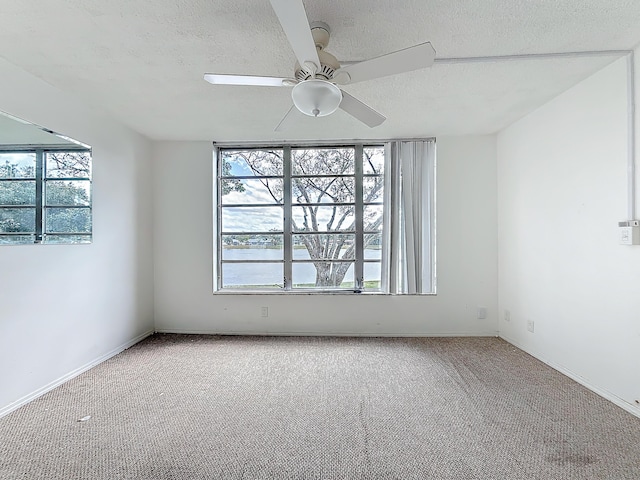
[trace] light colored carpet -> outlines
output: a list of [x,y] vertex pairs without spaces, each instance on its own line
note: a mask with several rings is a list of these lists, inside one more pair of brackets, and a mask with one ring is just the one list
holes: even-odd
[[407,339],[340,338],[242,337],[155,335],[0,420],[0,479],[11,479],[190,479],[640,479],[640,420],[503,341],[495,338]]

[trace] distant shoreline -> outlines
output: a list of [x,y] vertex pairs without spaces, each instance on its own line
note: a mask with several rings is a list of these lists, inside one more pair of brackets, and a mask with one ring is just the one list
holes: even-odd
[[[266,245],[223,245],[223,249],[227,250],[240,249],[263,249],[278,250],[282,250],[283,248],[282,246]],[[377,245],[370,245],[365,248],[365,250],[381,250],[381,246]],[[303,245],[294,245],[293,248],[296,249],[304,249],[307,248]]]

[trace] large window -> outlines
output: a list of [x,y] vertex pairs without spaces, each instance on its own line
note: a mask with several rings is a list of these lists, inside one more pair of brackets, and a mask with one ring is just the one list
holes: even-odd
[[391,265],[390,260],[408,255],[390,255],[390,244],[406,237],[390,234],[394,216],[390,216],[392,200],[389,189],[395,188],[384,170],[392,166],[389,145],[360,145],[307,147],[285,146],[274,148],[218,148],[217,153],[217,200],[216,291],[317,291],[389,292],[389,276],[399,270]]
[[89,149],[81,148],[70,148],[66,146],[47,148],[0,150],[0,244],[53,243],[90,243],[92,230],[91,213],[91,153]]

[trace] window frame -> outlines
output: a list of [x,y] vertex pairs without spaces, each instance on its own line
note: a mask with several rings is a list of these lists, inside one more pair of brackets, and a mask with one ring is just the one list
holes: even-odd
[[[214,270],[214,294],[321,294],[325,293],[338,294],[382,294],[382,277],[378,288],[364,290],[364,265],[378,263],[382,273],[382,258],[365,259],[364,236],[370,234],[378,234],[382,237],[382,231],[364,230],[364,207],[370,205],[385,206],[382,200],[375,202],[364,202],[363,187],[365,179],[379,177],[384,182],[384,170],[380,173],[364,173],[363,162],[365,148],[385,148],[385,142],[378,140],[364,142],[296,144],[242,145],[237,146],[231,145],[217,146],[214,150],[215,173],[214,190],[215,207]],[[353,264],[354,272],[354,284],[352,288],[328,287],[301,288],[293,285],[293,268],[294,264],[313,263],[309,260],[297,260],[293,258],[293,241],[295,236],[308,234],[355,235],[355,250],[353,260],[345,260]],[[353,202],[343,203],[297,203],[292,200],[292,183],[295,178],[317,178],[323,176],[353,178],[355,185],[355,197]],[[351,230],[302,232],[293,230],[292,209],[296,205],[313,206],[325,205],[329,206],[354,205],[355,228]],[[349,148],[354,150],[354,174],[294,174],[292,167],[292,150],[299,149],[332,149]],[[283,151],[283,169],[282,176],[223,176],[223,151],[234,151],[267,150],[267,149]],[[281,234],[283,238],[283,258],[279,260],[224,260],[223,255],[223,235],[240,235],[248,233],[252,235],[268,235]],[[224,204],[222,183],[226,180],[235,179],[240,180],[258,178],[283,178],[283,196],[282,203],[258,204]],[[283,232],[242,231],[222,232],[222,208],[235,207],[260,207],[279,206],[283,209]],[[283,265],[283,278],[282,287],[277,289],[223,287],[223,265],[232,263],[257,264],[271,263]],[[343,259],[327,259],[326,262],[345,263]]]
[[[0,232],[0,238],[5,238],[25,236],[34,237],[33,241],[12,242],[4,243],[0,242],[0,246],[9,246],[42,244],[53,245],[59,244],[68,245],[89,244],[93,242],[93,227],[92,222],[93,200],[93,191],[92,174],[86,177],[48,177],[47,172],[47,153],[89,153],[91,165],[93,160],[91,147],[81,145],[55,144],[53,145],[4,145],[0,147],[0,154],[20,153],[24,154],[33,153],[35,157],[35,177],[0,178],[0,182],[27,181],[35,181],[35,205],[0,205],[0,209],[34,209],[35,215],[34,230],[29,232]],[[55,208],[74,209],[81,209],[88,210],[91,226],[88,232],[46,232],[46,210]],[[89,188],[89,200],[88,205],[67,205],[49,204],[46,199],[46,186],[48,181],[77,181],[88,182]],[[80,236],[86,238],[86,241],[56,242],[46,242],[47,236],[66,237]]]

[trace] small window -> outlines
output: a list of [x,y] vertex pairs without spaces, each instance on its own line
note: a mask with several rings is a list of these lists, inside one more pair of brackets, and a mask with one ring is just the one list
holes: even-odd
[[28,149],[24,147],[0,150],[0,244],[8,245],[42,243],[58,244],[81,243],[90,243],[92,238],[91,192],[91,149],[66,145]]

